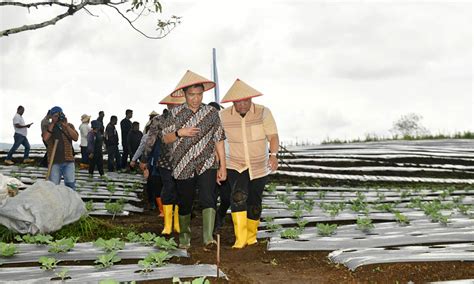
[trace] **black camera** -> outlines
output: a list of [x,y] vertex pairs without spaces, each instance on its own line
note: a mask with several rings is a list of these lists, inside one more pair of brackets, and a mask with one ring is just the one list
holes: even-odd
[[62,112],[60,112],[58,117],[58,121],[60,122],[65,120],[66,118],[65,114]]

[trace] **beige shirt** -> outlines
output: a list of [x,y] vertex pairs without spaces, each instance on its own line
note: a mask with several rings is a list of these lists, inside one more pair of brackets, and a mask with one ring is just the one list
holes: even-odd
[[261,105],[256,104],[252,104],[247,114],[243,117],[235,110],[234,106],[226,108],[220,112],[221,121],[223,125],[228,145],[228,149],[226,149],[226,160],[227,168],[235,170],[240,173],[248,169],[251,180],[266,176],[270,173],[268,166],[268,137],[278,133],[275,121],[269,109]]

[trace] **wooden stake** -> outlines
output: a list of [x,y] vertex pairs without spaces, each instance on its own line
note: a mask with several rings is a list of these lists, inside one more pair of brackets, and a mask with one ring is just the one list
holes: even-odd
[[219,277],[220,277],[219,273],[220,269],[219,266],[220,268],[220,234],[217,234],[217,281],[219,281]]
[[46,180],[49,180],[50,175],[55,156],[58,143],[59,140],[57,139],[55,139],[52,152],[49,163],[48,168],[47,174],[46,176]]

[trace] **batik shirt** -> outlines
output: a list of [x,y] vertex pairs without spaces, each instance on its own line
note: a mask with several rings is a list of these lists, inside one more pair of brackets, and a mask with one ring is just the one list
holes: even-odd
[[225,140],[225,136],[218,112],[214,107],[202,104],[195,113],[185,103],[171,110],[169,116],[165,122],[165,126],[163,130],[163,136],[183,128],[195,127],[201,130],[195,137],[184,137],[178,138],[172,145],[172,155],[173,177],[180,180],[192,178],[196,175],[201,175],[207,170],[213,168],[217,168],[218,165],[215,151],[217,142]]
[[158,115],[152,119],[148,133],[148,137],[146,141],[142,159],[143,161],[147,161],[149,156],[152,152],[156,141],[159,140],[161,144],[161,152],[160,157],[157,164],[159,168],[160,167],[170,170],[172,169],[170,151],[171,153],[171,144],[167,144],[163,143],[162,134],[163,126],[166,120],[164,115]]

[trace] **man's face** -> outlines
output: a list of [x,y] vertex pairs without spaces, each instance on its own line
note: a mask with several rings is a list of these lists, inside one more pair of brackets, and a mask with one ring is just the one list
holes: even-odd
[[203,97],[203,93],[204,91],[202,87],[191,87],[187,89],[185,95],[186,103],[193,109],[197,109],[201,105]]
[[248,99],[235,102],[233,102],[234,106],[236,110],[239,114],[244,115],[249,111],[252,103],[251,98]]
[[106,115],[105,114],[104,112],[99,112],[99,117],[102,118]]
[[18,110],[18,114],[23,115],[24,111],[24,108],[19,108]]
[[133,112],[128,112],[130,113],[127,113],[126,117],[129,119],[133,117]]

